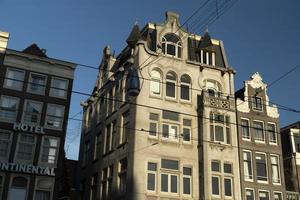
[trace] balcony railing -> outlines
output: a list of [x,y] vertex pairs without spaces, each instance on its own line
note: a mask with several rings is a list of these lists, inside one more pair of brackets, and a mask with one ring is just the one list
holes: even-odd
[[229,96],[225,96],[219,95],[221,96],[211,96],[206,92],[202,92],[202,101],[200,101],[200,105],[202,102],[202,106],[201,104],[200,107],[207,106],[216,108],[220,109],[229,110],[235,110],[235,103],[234,98],[233,98]]

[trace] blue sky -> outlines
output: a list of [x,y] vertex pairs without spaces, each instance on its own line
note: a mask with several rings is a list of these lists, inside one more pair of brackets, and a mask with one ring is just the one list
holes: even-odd
[[[142,27],[148,22],[161,23],[165,18],[165,11],[170,10],[179,13],[181,22],[185,21],[205,0],[154,0],[150,1],[134,0],[113,1],[95,0],[53,0],[49,1],[33,0],[0,0],[0,30],[10,32],[10,39],[8,47],[12,49],[21,50],[33,43],[37,43],[42,48],[47,49],[47,55],[51,57],[97,67],[101,59],[103,46],[110,44],[117,55],[125,46],[125,41],[135,21]],[[250,75],[257,71],[261,74],[266,83],[270,83],[292,68],[300,63],[300,22],[300,1],[294,0],[287,1],[277,0],[260,0],[244,1],[240,0],[229,10],[216,21],[208,26],[211,37],[223,40],[229,63],[236,70],[235,83],[236,90],[242,87],[243,81],[249,79]],[[299,89],[299,82],[300,68],[268,89],[270,100],[276,103],[300,110],[299,101],[300,96]],[[79,67],[75,74],[74,90],[90,93],[93,88],[97,74],[95,70]],[[66,146],[67,157],[73,159],[77,158],[80,135],[80,122],[69,121],[68,132]],[[213,2],[218,1],[219,5],[223,0],[211,0],[207,7],[189,21],[189,25],[198,20],[203,20],[216,9]],[[282,126],[299,120],[299,114],[280,110]],[[78,103],[85,98],[85,96],[73,94],[71,106],[70,117],[82,110]],[[203,34],[203,29],[199,28],[195,30],[197,34]],[[81,118],[78,114],[76,117]]]

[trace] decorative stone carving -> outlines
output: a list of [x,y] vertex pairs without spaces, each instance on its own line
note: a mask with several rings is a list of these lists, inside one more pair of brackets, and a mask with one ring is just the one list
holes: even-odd
[[245,113],[249,113],[250,111],[249,105],[248,101],[242,101],[242,100],[238,98],[236,101],[237,109],[239,112]]
[[251,80],[247,81],[246,80],[246,84],[248,84],[253,88],[260,88],[265,89],[267,85],[264,82],[263,84],[262,78],[258,72],[254,73],[251,77]]

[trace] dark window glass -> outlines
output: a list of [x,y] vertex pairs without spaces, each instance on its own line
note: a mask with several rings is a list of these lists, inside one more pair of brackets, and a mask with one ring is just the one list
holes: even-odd
[[212,161],[211,164],[211,170],[216,172],[220,172],[220,165],[219,161]]
[[212,177],[212,194],[215,195],[220,195],[219,184],[219,178],[217,177]]
[[232,164],[224,163],[224,173],[230,173],[231,175],[232,171]]
[[172,160],[162,159],[161,166],[162,168],[175,170],[179,170],[179,161],[175,160]]
[[163,119],[167,119],[175,121],[179,121],[179,114],[176,112],[169,111],[165,110],[163,110],[163,116],[162,114]]
[[171,175],[171,192],[173,193],[177,193],[177,183],[178,179],[177,181],[177,176],[175,175]]
[[148,173],[148,174],[147,189],[150,190],[154,191],[155,189],[155,174],[152,174]]
[[225,196],[232,196],[232,180],[229,178],[224,178],[224,182],[225,192]]
[[175,86],[176,88],[175,83],[171,82],[166,82],[166,96],[171,97],[175,98],[173,97],[175,97]]
[[161,191],[164,192],[168,192],[168,175],[164,174],[162,174],[161,177]]

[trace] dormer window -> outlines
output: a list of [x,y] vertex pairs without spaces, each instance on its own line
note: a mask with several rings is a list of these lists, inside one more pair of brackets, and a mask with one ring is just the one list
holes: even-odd
[[252,99],[252,109],[256,111],[263,111],[262,102],[262,98],[257,96],[253,96]]
[[207,95],[213,97],[219,97],[221,92],[221,87],[220,83],[216,82],[218,81],[212,80],[205,80],[204,83]]
[[163,54],[168,55],[170,55],[176,57],[181,58],[181,51],[182,45],[180,39],[177,35],[173,34],[166,34],[162,39],[162,50]]

